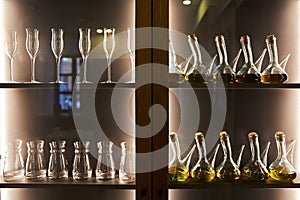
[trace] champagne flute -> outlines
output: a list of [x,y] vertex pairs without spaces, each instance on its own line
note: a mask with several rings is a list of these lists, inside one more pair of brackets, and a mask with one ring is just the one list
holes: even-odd
[[114,83],[111,79],[111,61],[112,55],[114,51],[115,47],[115,41],[114,37],[115,29],[108,29],[104,28],[104,33],[103,46],[105,54],[107,60],[108,70],[108,80],[101,83]]
[[13,70],[13,60],[16,54],[18,46],[17,41],[17,32],[15,30],[11,30],[9,33],[9,34],[6,35],[4,43],[5,53],[9,59],[10,61],[10,82],[12,82],[16,83],[18,82],[14,81]]
[[26,28],[26,47],[27,53],[28,53],[31,60],[31,83],[41,83],[37,81],[35,79],[35,62],[39,48],[39,30],[37,29]]
[[132,34],[132,32],[135,33],[129,29],[131,28],[128,28],[127,31],[127,47],[131,61],[132,78],[132,80],[127,83],[134,83],[135,81],[135,50],[134,52],[135,46],[134,47],[135,42],[134,34]]
[[80,37],[79,38],[79,49],[82,56],[83,61],[83,65],[84,69],[83,79],[82,83],[92,83],[88,81],[87,80],[87,73],[86,75],[87,67],[87,59],[89,55],[91,47],[91,43],[90,34],[91,29],[89,28],[79,28]]
[[56,66],[57,64],[56,73],[56,81],[53,83],[65,83],[61,81],[60,80],[60,70],[59,70],[61,58],[64,46],[64,41],[63,37],[64,33],[64,30],[60,28],[58,29],[52,28],[51,31],[52,35],[51,44],[51,48],[54,55],[56,59]]

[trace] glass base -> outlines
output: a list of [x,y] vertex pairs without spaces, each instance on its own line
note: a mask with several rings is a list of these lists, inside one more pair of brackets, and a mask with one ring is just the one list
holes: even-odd
[[50,82],[48,83],[55,84],[63,84],[67,82],[61,81],[52,81],[54,82]]
[[93,84],[93,82],[89,81],[80,81],[75,83],[88,84]]
[[25,83],[29,83],[34,84],[38,83],[38,84],[42,83],[42,82],[34,80],[27,82],[23,82]]
[[109,80],[105,81],[99,83],[101,84],[106,84],[117,83],[117,82]]
[[135,83],[135,80],[133,80],[125,82],[126,83]]

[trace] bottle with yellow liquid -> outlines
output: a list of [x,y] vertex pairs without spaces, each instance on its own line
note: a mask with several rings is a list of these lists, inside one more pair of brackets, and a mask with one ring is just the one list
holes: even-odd
[[169,182],[184,182],[189,176],[189,167],[191,159],[191,156],[194,150],[195,150],[195,146],[193,146],[193,147],[186,157],[182,159],[181,157],[181,153],[178,139],[177,135],[175,132],[171,132],[169,135],[170,143],[171,148],[173,152],[173,158],[170,163],[169,166],[168,170]]
[[282,83],[288,80],[288,75],[285,70],[285,65],[287,64],[281,66],[279,63],[278,58],[278,54],[276,41],[276,37],[273,35],[268,35],[266,38],[266,42],[269,55],[269,64],[263,72],[262,71],[261,78],[261,82],[264,83]]
[[198,150],[199,155],[199,159],[195,165],[196,166],[193,166],[190,173],[192,178],[197,181],[200,182],[210,182],[214,180],[215,176],[214,162],[218,147],[217,145],[217,148],[213,154],[213,159],[211,163],[207,158],[206,153],[206,147],[205,140],[204,136],[202,132],[197,132],[199,133],[195,133],[195,138]]
[[270,175],[273,180],[280,182],[292,182],[296,177],[296,171],[294,167],[292,165],[287,158],[285,135],[284,132],[279,131],[275,133],[275,137],[277,146],[278,153],[277,157],[274,162],[273,161],[269,167]]
[[239,169],[240,162],[244,147],[244,144],[242,147],[238,158],[237,163],[235,163],[232,157],[231,145],[230,143],[229,136],[226,131],[222,131],[220,134],[220,140],[223,150],[224,156],[223,160],[220,165],[216,168],[216,174],[218,179],[222,181],[229,182],[234,182],[240,179],[241,177],[241,173]]
[[[242,172],[243,179],[249,181],[265,181],[268,177],[268,171],[265,164],[263,163],[261,159],[259,143],[258,138],[258,134],[255,132],[250,132],[248,135],[251,151],[251,156],[252,154],[250,161],[243,167]],[[266,153],[265,156],[267,155]]]
[[244,56],[245,63],[242,65],[241,69],[237,72],[236,77],[236,82],[239,83],[259,83],[260,81],[260,71],[254,63],[253,58],[252,50],[250,41],[250,37],[247,35],[240,37],[240,43],[241,43]]

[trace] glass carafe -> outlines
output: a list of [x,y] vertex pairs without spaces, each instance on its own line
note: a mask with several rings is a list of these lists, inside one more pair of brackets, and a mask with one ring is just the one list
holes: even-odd
[[269,55],[269,64],[266,68],[262,73],[261,80],[262,83],[282,83],[288,80],[288,75],[285,70],[279,63],[278,58],[278,54],[276,41],[276,37],[273,35],[268,35],[266,38],[266,42]]
[[217,75],[217,78],[221,78],[219,77],[220,75],[224,83],[233,83],[235,80],[235,69],[234,69],[229,65],[228,60],[227,52],[225,43],[225,39],[223,35],[218,35],[220,36],[216,36],[215,39],[217,50],[218,51],[219,63],[216,68],[219,72],[219,75]]
[[24,177],[24,164],[23,159],[21,153],[22,140],[13,140],[11,141],[7,141],[6,148],[6,152],[4,161],[3,176],[4,181],[15,181],[20,179]]
[[226,131],[222,131],[220,134],[220,140],[223,150],[224,156],[223,160],[220,165],[216,168],[216,174],[218,179],[227,182],[233,182],[239,180],[241,176],[241,171],[240,173],[239,166],[240,158],[238,159],[238,163],[236,164],[233,159],[232,156],[231,146],[229,138],[229,136]]
[[90,179],[92,175],[92,170],[90,165],[89,152],[89,148],[90,142],[88,141],[77,141],[75,142],[74,143],[75,153],[74,158],[72,175],[74,180],[83,180]]
[[169,44],[169,82],[174,83],[180,83],[184,82],[184,72],[182,72],[179,68],[176,57],[176,55],[173,42],[171,38],[170,37]]
[[296,178],[296,170],[288,160],[287,157],[285,136],[284,132],[276,132],[275,135],[278,153],[277,158],[270,164],[269,169],[271,178],[276,181],[281,182],[290,182]]
[[133,142],[129,143],[123,142],[121,144],[122,152],[120,153],[122,153],[120,162],[119,177],[120,180],[126,182],[134,182],[135,180],[135,143]]
[[96,169],[96,179],[100,180],[104,180],[113,179],[115,176],[115,166],[112,154],[112,149],[113,143],[110,141],[101,141],[97,143],[97,145],[99,150],[98,153],[99,153],[98,158]]
[[169,182],[184,182],[189,176],[189,168],[191,157],[192,154],[195,148],[195,145],[190,151],[185,158],[181,158],[181,151],[180,149],[178,137],[176,133],[175,132],[171,132],[169,135],[169,145],[170,145],[174,155],[173,158],[169,164],[168,173],[169,178]]
[[67,161],[65,155],[65,149],[66,141],[53,141],[49,143],[50,149],[50,155],[48,171],[48,176],[50,180],[55,180],[64,179],[68,178],[68,174]]
[[211,182],[215,177],[215,172],[214,168],[208,160],[206,154],[206,148],[205,139],[203,133],[199,132],[195,134],[195,138],[198,150],[199,155],[199,159],[194,167],[193,166],[190,173],[191,175],[191,177],[197,181],[204,182]]
[[265,181],[268,177],[268,171],[266,167],[262,161],[261,160],[260,150],[258,138],[258,134],[255,132],[250,132],[248,135],[251,151],[251,158],[247,164],[243,167],[242,171],[242,175],[245,180],[252,181]]
[[44,155],[44,148],[43,150],[44,145],[44,141],[42,140],[34,140],[36,141],[31,141],[27,142],[28,153],[26,163],[26,178],[29,180],[42,180],[46,179],[46,167]]
[[239,71],[237,72],[236,77],[236,82],[241,83],[259,83],[260,81],[260,69],[258,69],[255,65],[253,60],[253,56],[251,46],[250,39],[251,38],[247,35],[240,37],[240,41],[242,48],[244,56],[244,63]]

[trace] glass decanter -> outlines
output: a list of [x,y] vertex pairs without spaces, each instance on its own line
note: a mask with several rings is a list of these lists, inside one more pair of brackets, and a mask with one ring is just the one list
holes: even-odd
[[219,59],[219,63],[216,68],[218,73],[220,74],[216,74],[217,78],[218,79],[222,78],[223,82],[226,83],[233,83],[235,79],[235,69],[228,64],[228,58],[227,53],[224,36],[222,35],[218,35],[220,36],[216,36],[215,39],[218,55]]
[[251,48],[250,37],[247,35],[240,37],[240,41],[242,48],[244,56],[244,60],[245,62],[242,66],[240,70],[236,73],[236,82],[241,83],[259,83],[260,81],[260,69],[258,69],[254,63],[253,58],[252,50]]
[[107,180],[115,178],[115,166],[114,161],[112,155],[112,149],[113,143],[110,141],[101,141],[97,143],[97,144],[99,151],[97,164],[95,172],[96,174],[96,179],[101,180]]
[[122,142],[121,145],[122,150],[121,155],[120,165],[119,174],[119,180],[125,182],[129,183],[135,181],[135,172],[136,174],[135,166],[135,162],[136,158],[135,153],[135,142]]
[[241,173],[239,169],[240,162],[242,153],[243,151],[243,147],[240,153],[238,160],[236,165],[232,157],[231,145],[230,143],[229,136],[226,131],[222,131],[220,134],[220,140],[223,150],[224,156],[223,160],[220,165],[216,168],[216,175],[218,179],[227,182],[233,182],[239,180],[241,177]]
[[276,41],[276,37],[273,35],[268,35],[266,38],[266,42],[269,55],[269,64],[263,72],[262,71],[261,78],[261,82],[264,83],[282,83],[288,80],[288,75],[285,70],[279,63],[278,58],[278,54]]
[[25,144],[27,144],[28,152],[26,163],[26,178],[29,180],[45,180],[46,178],[46,165],[44,155],[44,148],[43,150],[44,145],[44,141],[42,140],[36,140],[34,141],[30,141]]
[[68,178],[68,173],[67,162],[65,154],[65,149],[66,141],[53,141],[49,143],[50,149],[50,155],[48,171],[48,176],[50,180],[55,180],[64,179]]
[[4,160],[3,177],[4,181],[14,181],[22,179],[24,176],[24,162],[21,153],[22,140],[13,140],[11,141],[7,141],[7,147],[5,156]]
[[260,155],[260,150],[258,138],[258,134],[255,132],[250,132],[248,135],[251,151],[251,156],[252,154],[250,161],[243,167],[242,172],[242,176],[245,180],[254,181],[265,181],[268,177],[268,171],[266,167],[262,161]]
[[189,176],[189,166],[191,158],[191,156],[195,148],[195,146],[194,146],[184,159],[181,158],[181,153],[179,143],[177,134],[175,132],[171,132],[169,135],[170,143],[169,143],[172,149],[174,156],[172,161],[170,162],[168,170],[169,182],[184,182]]
[[296,177],[296,170],[288,160],[287,157],[286,147],[286,143],[285,139],[286,135],[282,132],[276,132],[275,135],[278,153],[277,157],[274,162],[271,163],[269,167],[270,175],[273,180],[280,182],[289,182],[293,181]]
[[188,41],[190,48],[192,52],[193,58],[193,63],[192,67],[188,70],[185,76],[185,80],[187,80],[191,82],[197,82],[204,83],[208,82],[210,78],[207,68],[202,62],[202,58],[200,50],[200,48],[197,37],[195,34],[193,34],[188,36]]
[[89,148],[90,142],[88,141],[77,141],[72,144],[74,144],[75,152],[73,164],[73,169],[72,173],[74,181],[75,180],[86,180],[91,178],[92,174],[92,170],[90,165],[89,152]]
[[206,153],[206,148],[205,139],[203,133],[199,132],[197,133],[195,133],[195,139],[197,146],[199,155],[199,159],[195,165],[196,166],[192,167],[190,174],[191,174],[191,177],[197,181],[204,182],[211,182],[215,177],[215,172],[214,167],[209,161],[207,158]]

